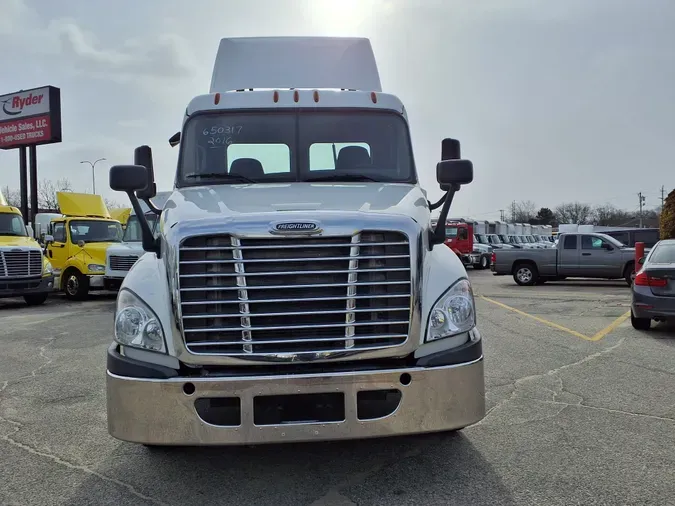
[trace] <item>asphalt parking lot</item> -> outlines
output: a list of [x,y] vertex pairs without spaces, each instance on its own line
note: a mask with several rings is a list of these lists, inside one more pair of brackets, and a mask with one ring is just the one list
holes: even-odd
[[647,333],[633,330],[627,317],[630,290],[621,282],[563,282],[534,287],[519,287],[508,277],[494,278],[489,271],[470,271],[478,304],[479,323],[485,342],[488,414],[483,421],[458,433],[347,442],[226,448],[152,450],[114,440],[107,434],[105,406],[105,351],[111,340],[114,295],[97,295],[85,303],[70,303],[58,295],[39,308],[28,308],[19,301],[0,301],[0,505],[178,505],[191,504],[314,505],[571,505],[673,505],[675,457],[675,328],[660,324]]

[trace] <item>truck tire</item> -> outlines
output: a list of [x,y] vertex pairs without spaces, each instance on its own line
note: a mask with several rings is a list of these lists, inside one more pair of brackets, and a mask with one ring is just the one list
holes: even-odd
[[644,331],[648,331],[651,327],[651,319],[647,318],[636,318],[631,309],[631,323],[634,329]]
[[483,270],[487,269],[489,266],[489,261],[487,257],[483,255],[482,255],[478,264],[474,265],[474,269]]
[[67,298],[71,300],[78,300],[78,301],[86,299],[89,289],[89,279],[84,275],[75,269],[72,269],[68,271],[67,270],[63,283],[65,293]]
[[42,304],[46,301],[48,297],[48,293],[38,293],[36,294],[32,294],[24,295],[24,299],[27,305],[32,306],[37,306]]
[[623,276],[625,280],[629,287],[632,286],[635,275],[635,271],[634,262],[629,262],[626,266],[624,270]]
[[534,264],[528,263],[520,263],[515,266],[513,270],[513,276],[514,280],[518,285],[523,286],[532,286],[536,284],[539,280],[539,276],[537,268]]

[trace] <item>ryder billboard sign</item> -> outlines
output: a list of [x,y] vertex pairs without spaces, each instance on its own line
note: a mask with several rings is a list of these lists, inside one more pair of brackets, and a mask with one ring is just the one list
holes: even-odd
[[0,149],[11,149],[26,146],[61,142],[61,122],[60,89],[50,86],[17,92],[0,96]]

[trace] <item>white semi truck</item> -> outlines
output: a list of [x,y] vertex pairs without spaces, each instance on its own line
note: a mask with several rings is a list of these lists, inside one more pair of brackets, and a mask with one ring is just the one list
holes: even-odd
[[[151,149],[144,145],[136,149],[135,164],[110,169],[110,187],[128,194],[142,227],[144,254],[125,277],[116,301],[114,340],[107,357],[107,408],[109,433],[116,438],[148,445],[206,445],[328,440],[456,430],[480,421],[485,415],[483,355],[472,288],[460,259],[444,243],[446,218],[455,192],[473,180],[473,165],[459,156],[459,141],[445,139],[435,175],[445,196],[431,204],[420,185],[414,159],[405,107],[396,96],[383,92],[369,40],[358,38],[223,38],[218,50],[209,94],[194,97],[186,108],[182,131],[169,141],[180,146],[174,190],[161,211],[158,235],[155,239],[138,202],[155,196]],[[439,208],[439,227],[431,227],[431,210]]]

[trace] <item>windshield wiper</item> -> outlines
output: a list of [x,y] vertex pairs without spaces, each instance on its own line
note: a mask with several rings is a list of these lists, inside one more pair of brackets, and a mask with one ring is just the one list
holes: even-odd
[[253,180],[242,175],[235,174],[221,173],[194,173],[192,174],[188,174],[183,177],[187,178],[185,179],[194,178],[218,179],[235,181],[249,183],[258,183]]
[[23,237],[27,237],[26,235],[18,233],[8,232],[0,232],[0,236],[14,236]]
[[337,181],[343,181],[347,182],[354,181],[381,182],[381,181],[365,175],[359,174],[332,174],[328,175],[311,177],[304,179],[305,182]]

